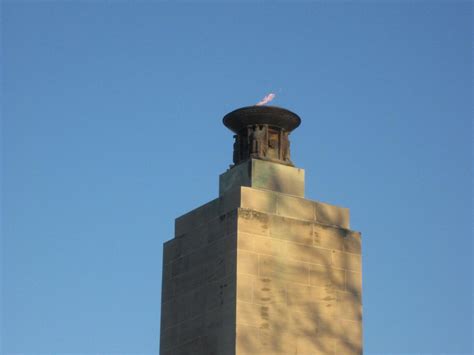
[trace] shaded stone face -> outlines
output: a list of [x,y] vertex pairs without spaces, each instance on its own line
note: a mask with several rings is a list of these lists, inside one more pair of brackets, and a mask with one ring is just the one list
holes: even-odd
[[233,160],[234,164],[237,165],[246,160],[253,158],[271,161],[287,165],[294,165],[291,161],[289,134],[294,129],[299,126],[301,120],[297,115],[285,109],[271,106],[251,106],[238,109],[226,115],[223,120],[225,126],[234,131]]
[[302,197],[304,196],[304,170],[295,167],[278,164],[258,159],[251,158],[220,175],[219,180],[219,195],[225,194],[225,192],[238,186],[245,186],[275,191],[291,195]]

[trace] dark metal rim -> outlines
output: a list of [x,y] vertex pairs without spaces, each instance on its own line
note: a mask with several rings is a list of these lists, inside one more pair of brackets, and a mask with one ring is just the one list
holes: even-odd
[[224,125],[231,130],[236,133],[249,126],[257,124],[266,124],[284,129],[289,132],[290,132],[299,126],[301,122],[300,116],[286,109],[274,106],[249,106],[247,107],[240,108],[233,111],[224,116],[223,121]]

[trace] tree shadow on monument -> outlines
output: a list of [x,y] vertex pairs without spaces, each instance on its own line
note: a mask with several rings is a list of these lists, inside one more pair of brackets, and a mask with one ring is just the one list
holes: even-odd
[[[274,238],[284,240],[287,249],[280,255],[264,256],[259,259],[258,281],[254,285],[254,302],[259,306],[255,308],[257,323],[254,319],[251,326],[238,324],[237,350],[238,355],[249,354],[339,354],[343,355],[362,354],[362,315],[360,255],[356,253],[348,253],[347,249],[353,252],[351,245],[355,244],[353,232],[336,226],[326,226],[312,221],[314,238],[314,228],[327,228],[334,231],[321,238],[335,238],[331,243],[340,244],[339,248],[320,247],[314,244],[305,246],[297,240],[280,236]],[[261,263],[262,259],[273,263],[271,272],[262,277],[261,272],[265,265]],[[289,254],[294,245],[300,250],[303,256],[301,261]],[[272,185],[277,189],[284,188],[279,180],[275,180]],[[321,219],[328,220],[335,216],[324,215]],[[304,275],[307,275],[308,281],[303,283]],[[319,249],[324,249],[325,253],[318,254]],[[281,289],[284,289],[284,297],[281,297]]]
[[[346,355],[363,353],[358,335],[350,326],[359,327],[357,323],[361,321],[360,300],[360,293],[355,289],[347,288],[341,291],[345,285],[340,284],[340,279],[328,272],[330,280],[327,285],[322,287],[304,286],[288,282],[281,283],[286,289],[286,302],[272,303],[271,298],[255,300],[262,303],[258,307],[260,322],[258,326],[246,327],[245,331],[238,335],[238,354],[300,354],[304,355],[315,354],[337,354]],[[266,284],[262,289],[278,288],[278,285],[271,285],[267,278]],[[341,312],[345,313],[349,320],[339,318]],[[346,306],[340,305],[341,297]],[[253,333],[248,332],[258,332],[258,337]],[[242,329],[238,325],[238,333]],[[346,308],[337,309],[342,306]]]

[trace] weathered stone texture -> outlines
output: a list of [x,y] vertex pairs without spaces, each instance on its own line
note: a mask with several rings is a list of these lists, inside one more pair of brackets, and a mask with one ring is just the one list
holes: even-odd
[[[236,354],[331,354],[349,355],[362,353],[362,312],[361,297],[362,291],[360,234],[344,228],[349,217],[339,220],[344,225],[321,224],[306,211],[315,211],[313,202],[295,204],[297,212],[292,212],[289,200],[282,194],[282,200],[289,205],[279,209],[278,196],[272,197],[270,193],[267,200],[261,191],[256,191],[256,201],[249,201],[253,190],[244,188],[242,192],[242,203],[246,208],[238,209],[237,258],[237,300],[236,315],[237,329]],[[272,208],[267,201],[271,201],[276,205],[272,213],[261,212]],[[260,210],[247,209],[248,205]],[[277,211],[286,211],[279,216]]]
[[[235,318],[237,237],[236,239],[237,216],[235,211],[219,215],[218,208],[214,202],[196,211],[186,218],[186,223],[181,224],[180,236],[164,244],[163,279],[160,354],[232,354],[235,348]],[[194,218],[205,218],[206,223],[198,223]],[[213,216],[211,210],[215,211]]]
[[272,191],[236,186],[209,203],[184,215],[176,220],[176,237],[164,245],[162,312],[161,354],[249,354],[256,355],[285,354],[309,355],[314,354],[348,355],[362,354],[362,302],[361,233],[349,230],[349,214],[347,209],[320,203]]
[[323,225],[337,226],[341,228],[349,229],[349,210],[346,208],[309,200],[301,197],[288,195],[274,191],[262,190],[246,187],[240,187],[240,202],[239,207],[249,209],[274,215],[317,222]]

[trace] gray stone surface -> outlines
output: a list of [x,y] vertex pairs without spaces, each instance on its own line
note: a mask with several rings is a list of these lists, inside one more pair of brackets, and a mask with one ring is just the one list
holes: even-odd
[[273,191],[301,197],[304,197],[304,170],[298,168],[257,159],[250,159],[230,169],[225,173],[220,175],[219,184],[219,194],[222,195],[228,191],[238,186],[244,186]]
[[[187,218],[189,227],[185,232],[164,244],[160,354],[217,354],[235,354],[235,320],[237,236],[236,231],[237,215],[236,210],[220,215],[212,202]],[[207,223],[192,223],[194,218],[207,218]],[[209,214],[214,210],[214,216]]]

